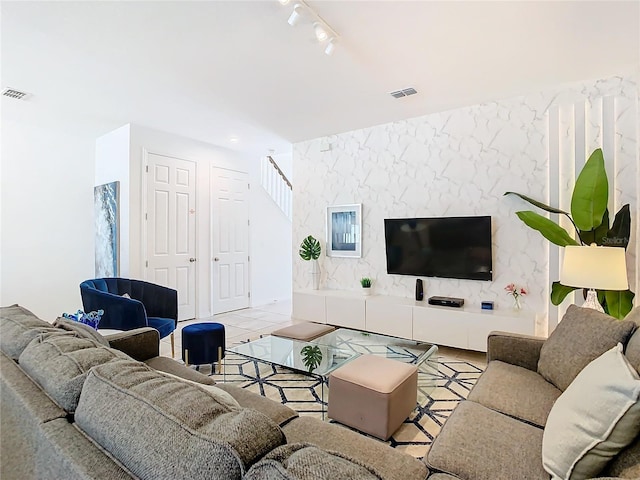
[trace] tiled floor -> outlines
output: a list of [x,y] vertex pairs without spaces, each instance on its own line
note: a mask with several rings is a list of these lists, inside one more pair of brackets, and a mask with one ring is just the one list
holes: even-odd
[[[216,322],[225,325],[226,345],[230,346],[249,339],[253,340],[280,328],[300,322],[291,318],[292,305],[290,301],[274,303],[254,308],[245,309],[194,320],[179,322],[175,335],[175,358],[181,361],[181,329],[188,325],[201,322]],[[486,355],[482,353],[439,346],[439,354],[451,359],[466,361],[482,366],[486,365]],[[170,337],[165,337],[160,343],[160,355],[171,357]]]
[[[249,339],[253,340],[280,328],[296,323],[291,317],[291,302],[278,302],[254,308],[245,309],[204,318],[179,322],[175,335],[175,359],[181,360],[181,334],[182,328],[193,323],[208,322],[216,322],[225,325],[226,345],[230,346]],[[160,349],[160,355],[171,357],[170,336],[161,340]]]

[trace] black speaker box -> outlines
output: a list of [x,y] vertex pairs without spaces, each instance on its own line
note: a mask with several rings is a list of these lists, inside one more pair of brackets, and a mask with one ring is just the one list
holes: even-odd
[[415,294],[415,298],[417,301],[421,301],[425,298],[424,297],[423,283],[421,279],[417,279],[416,282]]

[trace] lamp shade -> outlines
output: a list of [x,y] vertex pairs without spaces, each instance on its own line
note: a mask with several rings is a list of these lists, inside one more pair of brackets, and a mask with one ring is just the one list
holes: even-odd
[[628,285],[625,256],[625,249],[620,247],[606,247],[591,245],[593,246],[566,246],[564,250],[564,258],[560,281],[563,285],[575,287],[606,290],[628,290]]

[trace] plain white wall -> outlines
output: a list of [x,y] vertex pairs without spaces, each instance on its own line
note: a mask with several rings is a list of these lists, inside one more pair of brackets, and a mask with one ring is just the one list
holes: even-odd
[[[93,191],[94,185],[116,180],[121,180],[121,233],[126,232],[126,201],[138,202],[141,182],[140,167],[143,146],[149,150],[188,159],[205,160],[225,168],[242,169],[255,179],[260,163],[230,150],[137,126],[125,126],[101,137],[75,135],[51,125],[13,121],[2,118],[0,212],[0,256],[2,260],[0,275],[0,305],[21,304],[42,318],[51,321],[64,312],[73,312],[82,307],[78,283],[94,276],[94,230]],[[250,233],[252,299],[253,305],[291,297],[291,225],[282,224],[282,215],[272,202],[263,200],[258,182],[252,185],[250,213],[252,221]],[[130,216],[131,259],[125,261],[128,255],[125,242],[121,243],[121,273],[139,277],[140,214],[134,207]],[[128,128],[131,128],[130,153],[133,160],[129,169],[130,189],[127,185],[122,159]],[[201,226],[198,240],[200,249],[208,256],[210,241],[207,228]],[[200,294],[209,297],[209,274],[200,272]],[[202,168],[201,190],[209,194],[209,166]],[[207,199],[199,204],[200,213],[208,220],[209,208]],[[199,315],[207,316],[209,306],[207,302]]]
[[197,316],[204,317],[211,315],[211,239],[209,234],[211,226],[210,192],[211,166],[246,172],[252,185],[249,196],[251,225],[249,230],[251,300],[251,306],[291,298],[291,224],[266,194],[259,183],[259,161],[232,150],[164,132],[132,124],[120,128],[100,138],[97,144],[97,169],[101,174],[100,183],[117,180],[121,181],[121,233],[120,240],[121,270],[133,278],[144,278],[144,237],[142,217],[144,179],[142,175],[145,159],[145,152],[169,156],[195,162],[198,188],[196,207],[198,220],[196,229],[197,243]]
[[0,305],[19,303],[45,320],[52,321],[64,312],[73,312],[82,307],[79,291],[79,283],[94,274],[93,191],[95,139],[80,137],[58,129],[54,126],[40,127],[2,118],[2,156],[1,211],[2,233],[0,251],[2,259]]
[[[292,223],[276,204],[262,187],[260,181],[260,159],[256,159],[250,163],[250,242],[252,282],[251,305],[256,306],[274,302],[291,299],[292,285]],[[282,156],[275,160],[291,181],[291,175],[284,168],[291,168],[291,155],[283,161]]]
[[[96,139],[96,160],[95,185],[100,185],[116,181],[120,181],[119,204],[118,235],[120,239],[129,237],[130,224],[129,219],[130,204],[129,195],[130,186],[129,161],[130,126],[126,125]],[[118,277],[130,277],[129,248],[120,248],[118,264],[119,268]]]

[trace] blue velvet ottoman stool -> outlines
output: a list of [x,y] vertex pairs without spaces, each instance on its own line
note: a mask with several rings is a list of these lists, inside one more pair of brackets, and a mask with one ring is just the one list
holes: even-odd
[[182,358],[187,366],[191,365],[212,364],[212,373],[216,372],[214,364],[217,360],[218,366],[218,371],[220,372],[221,359],[224,357],[225,347],[225,332],[224,325],[218,323],[208,322],[187,325],[182,330]]

